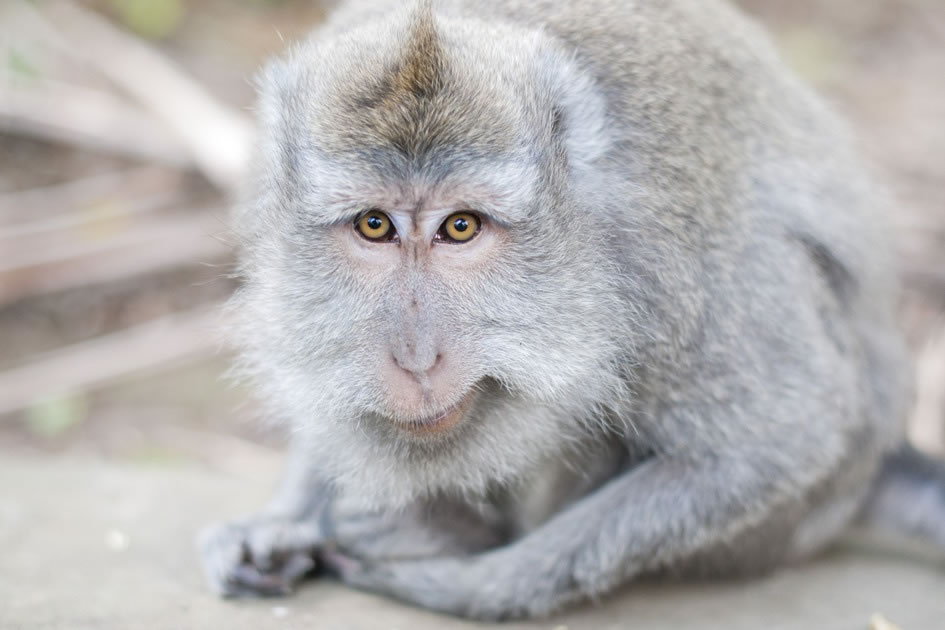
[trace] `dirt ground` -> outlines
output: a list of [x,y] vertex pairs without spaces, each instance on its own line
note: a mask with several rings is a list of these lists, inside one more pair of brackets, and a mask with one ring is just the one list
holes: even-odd
[[[279,468],[277,458],[244,453],[240,464],[253,464],[226,473],[210,471],[184,463],[160,466],[98,461],[68,457],[51,466],[44,459],[9,457],[0,463],[0,545],[5,551],[0,570],[0,626],[5,630],[178,630],[182,629],[273,630],[473,630],[492,626],[441,616],[343,587],[330,580],[312,580],[289,598],[230,601],[218,600],[205,589],[191,542],[199,527],[222,514],[236,514],[264,500]],[[904,630],[941,630],[945,612],[943,567],[913,558],[865,551],[851,542],[811,562],[747,582],[675,584],[635,583],[601,602],[580,606],[550,619],[497,625],[503,630],[760,630],[896,630],[869,622],[878,613]],[[68,515],[68,536],[64,536],[64,515]]]

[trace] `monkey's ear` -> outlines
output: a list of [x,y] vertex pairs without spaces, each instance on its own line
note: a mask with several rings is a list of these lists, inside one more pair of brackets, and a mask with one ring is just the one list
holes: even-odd
[[260,133],[257,139],[257,167],[273,178],[282,180],[281,186],[286,186],[298,176],[299,161],[302,157],[307,136],[304,132],[308,119],[308,113],[301,104],[305,102],[306,97],[304,84],[300,81],[300,69],[305,67],[296,60],[300,49],[293,48],[284,56],[269,62],[254,79],[257,90],[256,115]]
[[[291,79],[290,63],[288,59],[276,58],[268,62],[256,75],[253,82],[256,89],[257,97],[256,109],[260,125],[266,129],[278,129],[284,114],[284,97],[289,91]],[[294,54],[295,50],[291,50],[288,54]]]
[[606,134],[607,116],[606,103],[600,88],[588,71],[582,68],[574,58],[558,51],[551,51],[542,60],[542,72],[553,103],[553,131],[564,144],[571,167],[578,170],[589,167],[607,152],[610,142]]

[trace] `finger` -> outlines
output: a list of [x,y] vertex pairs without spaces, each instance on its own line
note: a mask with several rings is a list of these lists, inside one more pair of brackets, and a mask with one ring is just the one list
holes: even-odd
[[325,549],[320,552],[319,556],[326,568],[336,575],[344,581],[354,584],[354,582],[349,580],[353,580],[358,576],[363,576],[369,573],[365,562],[354,557],[340,552],[336,549]]
[[291,593],[292,584],[280,575],[261,572],[258,568],[248,564],[243,564],[233,568],[227,584],[227,596],[279,596]]
[[310,572],[316,567],[316,562],[313,556],[308,553],[293,553],[285,561],[279,572],[283,579],[290,584],[294,584]]
[[251,563],[264,572],[272,571],[274,566],[282,562],[284,557],[299,552],[313,552],[320,542],[320,537],[318,527],[311,523],[280,523],[254,528],[248,532],[246,547]]
[[198,539],[198,546],[204,572],[212,590],[220,596],[230,596],[230,577],[234,568],[240,565],[244,561],[245,553],[241,535],[235,528],[228,526],[211,526],[203,530]]

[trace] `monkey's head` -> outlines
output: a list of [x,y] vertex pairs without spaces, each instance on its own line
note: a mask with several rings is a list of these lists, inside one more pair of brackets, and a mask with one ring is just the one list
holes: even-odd
[[560,453],[592,423],[604,422],[609,402],[620,395],[619,353],[630,333],[606,250],[617,236],[599,222],[601,201],[594,175],[607,150],[604,103],[587,75],[549,39],[534,33],[434,19],[427,8],[389,24],[364,27],[305,44],[268,68],[261,81],[261,142],[251,199],[238,214],[237,228],[244,243],[245,287],[233,303],[241,321],[236,341],[243,348],[245,367],[277,411],[305,436],[327,473],[371,502],[400,503],[420,494],[441,491],[483,491],[494,481],[509,481],[545,455]]

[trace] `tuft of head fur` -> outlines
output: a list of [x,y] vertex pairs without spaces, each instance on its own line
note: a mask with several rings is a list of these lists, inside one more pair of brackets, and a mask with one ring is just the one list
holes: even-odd
[[423,2],[418,5],[412,16],[404,42],[401,60],[387,79],[389,83],[383,96],[394,103],[408,95],[420,99],[429,98],[444,88],[443,73],[444,55],[438,36],[431,2]]

